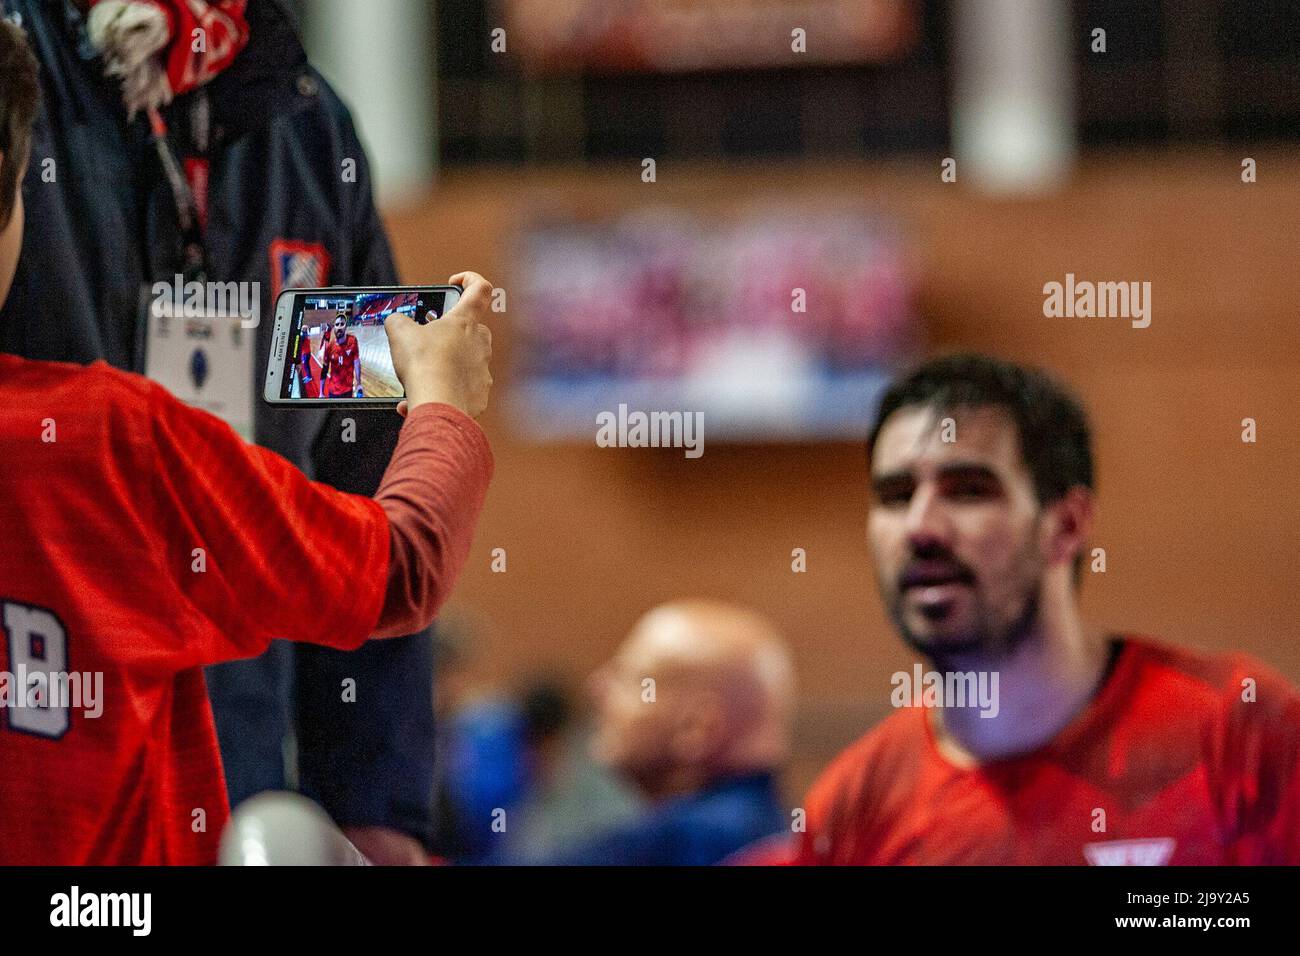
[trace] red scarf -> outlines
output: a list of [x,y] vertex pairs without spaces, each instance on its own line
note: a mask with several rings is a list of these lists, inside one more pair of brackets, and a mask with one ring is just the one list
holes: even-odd
[[91,0],[88,22],[91,41],[104,57],[107,74],[122,78],[124,101],[130,114],[156,108],[210,81],[231,63],[248,42],[249,28],[244,15],[248,0]]

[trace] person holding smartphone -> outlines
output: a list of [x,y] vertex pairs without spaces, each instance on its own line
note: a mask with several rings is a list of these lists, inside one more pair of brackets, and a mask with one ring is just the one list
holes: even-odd
[[[244,441],[223,421],[178,401],[159,384],[98,362],[83,366],[0,354],[0,662],[8,684],[0,705],[0,865],[212,864],[229,810],[203,666],[260,653],[276,636],[355,649],[370,638],[402,635],[429,624],[464,564],[494,466],[487,439],[473,418],[487,407],[492,336],[485,325],[493,287],[477,273],[460,273],[449,280],[466,288],[459,302],[441,321],[423,324],[396,313],[384,323],[395,371],[405,389],[399,440],[374,498],[347,494],[308,479],[284,457]],[[19,28],[0,20],[0,305],[7,299],[21,248],[25,215],[21,183],[39,94],[36,65]],[[322,520],[341,532],[323,539],[316,530]]]
[[[295,287],[399,285],[399,277],[374,198],[368,160],[347,107],[306,58],[289,0],[0,0],[0,15],[20,19],[40,66],[43,97],[34,125],[31,161],[23,185],[29,221],[17,276],[0,320],[0,352],[83,364],[101,360],[122,370],[145,370],[147,292],[202,264],[207,281],[251,290],[266,317],[283,289]],[[232,804],[264,790],[294,787],[323,805],[348,836],[383,863],[422,862],[433,834],[434,756],[432,635],[429,631],[344,651],[276,640],[258,657],[216,665],[207,674]],[[254,440],[335,489],[373,495],[398,438],[396,416],[337,410],[272,408],[253,396],[231,396],[230,407],[247,406]],[[243,337],[250,370],[210,379],[260,381],[273,324],[264,320]],[[98,45],[114,36],[133,46],[160,35],[166,44],[152,55]],[[347,678],[386,690],[343,703],[337,689]],[[198,28],[209,40],[202,49],[190,41]],[[134,64],[131,79],[113,73],[124,63]]]

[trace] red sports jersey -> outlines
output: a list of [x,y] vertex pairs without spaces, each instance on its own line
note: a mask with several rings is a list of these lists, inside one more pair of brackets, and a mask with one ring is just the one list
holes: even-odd
[[325,393],[327,397],[346,395],[351,395],[355,388],[354,374],[355,366],[359,358],[359,343],[355,335],[346,333],[341,343],[336,339],[325,346],[323,366],[327,375]]
[[303,386],[304,397],[311,398],[319,398],[319,386],[313,371],[312,364],[313,358],[309,336],[303,335],[300,340],[299,357],[300,380]]
[[807,828],[801,839],[798,861],[809,864],[1036,865],[1079,864],[1300,864],[1300,695],[1269,668],[1244,655],[1206,656],[1141,639],[1125,639],[1111,673],[1090,705],[1053,741],[1035,753],[964,770],[938,753],[924,708],[900,710],[839,756],[813,787],[806,800]]
[[[0,357],[0,673],[0,864],[212,863],[228,811],[217,742],[203,678],[203,665],[261,654],[273,638],[303,639],[349,650],[362,644],[379,621],[389,561],[389,526],[381,504],[309,482],[288,460],[245,443],[222,421],[179,403],[158,385],[97,363],[89,367]],[[15,707],[24,670],[102,675],[101,714],[92,706]]]

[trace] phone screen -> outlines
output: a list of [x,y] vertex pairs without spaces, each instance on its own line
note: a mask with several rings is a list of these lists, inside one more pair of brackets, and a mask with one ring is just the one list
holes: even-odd
[[455,288],[431,288],[427,289],[314,291],[295,294],[291,308],[288,347],[284,356],[279,392],[280,400],[394,401],[403,397],[405,392],[394,371],[383,322],[393,313],[404,313],[421,322],[442,317],[460,296]]

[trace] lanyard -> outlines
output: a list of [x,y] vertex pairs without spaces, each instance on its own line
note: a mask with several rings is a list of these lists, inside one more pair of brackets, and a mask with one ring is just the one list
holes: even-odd
[[152,107],[148,112],[152,140],[173,198],[182,240],[182,272],[186,283],[193,281],[206,282],[209,269],[197,202],[168,136],[168,127],[160,112]]

